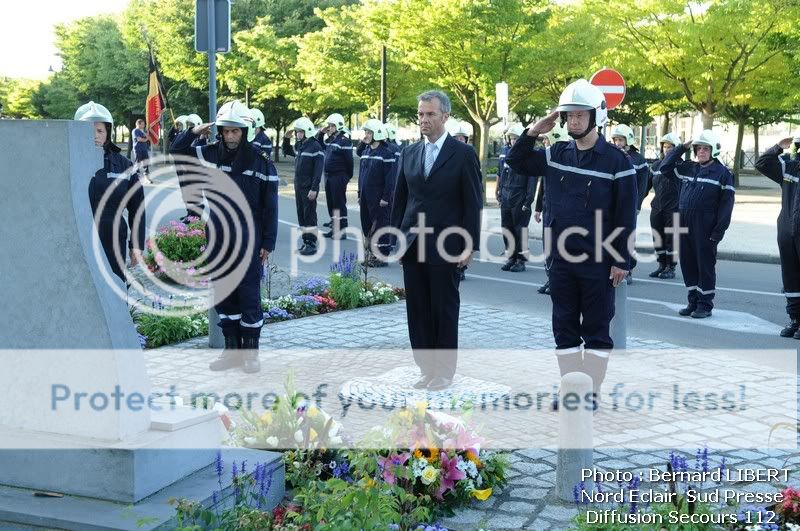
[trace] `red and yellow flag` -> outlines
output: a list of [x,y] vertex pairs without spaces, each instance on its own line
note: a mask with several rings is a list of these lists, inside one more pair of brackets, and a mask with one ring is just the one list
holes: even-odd
[[145,115],[147,126],[148,138],[152,146],[158,143],[160,128],[160,119],[165,106],[160,86],[157,69],[151,54],[149,67],[148,88],[148,93],[146,101]]

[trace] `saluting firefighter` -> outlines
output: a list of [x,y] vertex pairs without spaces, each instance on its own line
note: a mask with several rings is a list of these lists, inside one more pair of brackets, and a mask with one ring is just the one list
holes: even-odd
[[[143,189],[137,172],[129,171],[134,164],[120,153],[121,149],[112,142],[113,118],[107,108],[100,104],[91,101],[78,108],[74,116],[74,120],[93,122],[95,146],[103,150],[103,167],[97,170],[89,182],[88,193],[99,239],[105,255],[114,274],[127,284],[124,268],[126,259],[125,253],[128,249],[130,256],[130,267],[134,267],[141,262],[145,243],[145,202]],[[127,210],[127,217],[122,216],[123,210]],[[139,224],[133,225],[138,216]]]
[[[212,123],[199,125],[180,134],[169,150],[175,154],[196,156],[203,165],[219,169],[228,179],[212,179],[206,184],[209,207],[208,233],[209,237],[209,264],[221,259],[228,267],[214,271],[215,303],[225,341],[225,350],[208,366],[213,372],[242,366],[245,373],[251,373],[260,371],[258,351],[263,318],[260,297],[260,283],[263,265],[275,247],[278,221],[278,176],[270,175],[267,162],[248,140],[248,131],[252,126],[249,110],[237,100],[222,105],[216,117],[216,124],[221,130],[222,140],[200,147],[192,147],[192,143],[202,134],[210,130]],[[245,269],[242,279],[232,277],[231,269],[244,265]],[[244,197],[244,204],[239,204],[232,192],[238,190]],[[249,247],[252,251],[249,256],[244,253]]]
[[800,184],[800,159],[786,160],[783,154],[784,150],[789,149],[793,140],[792,138],[785,138],[761,155],[755,165],[756,169],[764,175],[782,187],[782,206],[777,222],[777,235],[784,294],[787,300],[786,309],[790,321],[780,332],[781,337],[793,337],[800,340]]
[[[500,205],[501,221],[507,260],[500,270],[515,272],[524,272],[526,259],[523,252],[527,250],[528,229],[538,177],[520,174],[505,164],[505,159],[511,147],[523,133],[523,125],[514,123],[506,132],[506,144],[500,153],[497,180],[496,197]],[[507,236],[506,230],[511,236]]]
[[[607,108],[604,93],[583,78],[568,85],[561,95],[555,112],[529,126],[508,153],[506,164],[523,175],[542,175],[545,182],[544,213],[545,238],[550,239],[548,261],[553,305],[552,322],[557,358],[561,376],[574,371],[587,373],[593,380],[594,393],[598,393],[605,376],[610,352],[614,346],[610,333],[610,323],[615,313],[614,290],[625,278],[630,268],[631,252],[627,243],[635,227],[637,197],[635,172],[627,156],[604,139],[597,130],[607,122]],[[536,139],[554,128],[558,120],[566,124],[572,140],[568,143],[557,143],[545,149],[533,149]],[[597,240],[608,242],[611,248],[595,244]]]
[[[186,214],[180,219],[184,223],[189,223],[191,217],[203,218],[203,198],[201,188],[196,181],[192,180],[191,173],[187,174],[182,165],[178,164],[175,168],[181,194],[183,200],[186,208]],[[203,123],[202,118],[198,115],[194,113],[187,116],[183,116],[185,127],[181,130],[190,130]],[[207,144],[209,131],[198,137],[192,142],[191,147],[203,146]],[[170,147],[174,140],[170,143]]]
[[253,146],[258,149],[271,161],[273,146],[272,140],[266,135],[265,128],[265,117],[262,111],[256,108],[251,108],[250,112],[253,119],[255,128],[254,130],[255,134],[252,143]]
[[[679,311],[679,315],[700,318],[710,317],[712,313],[716,279],[715,266],[718,246],[730,224],[734,201],[733,175],[718,159],[721,149],[721,144],[716,134],[710,130],[704,130],[691,141],[678,146],[665,157],[660,167],[662,175],[682,181],[678,205],[681,223],[689,232],[680,236],[679,260],[683,279],[688,291],[688,305]],[[691,148],[697,161],[683,161],[683,156]]]
[[675,218],[678,211],[678,201],[680,193],[680,180],[662,174],[661,168],[664,158],[677,146],[683,143],[677,135],[670,133],[660,138],[660,159],[654,163],[651,169],[651,185],[654,191],[654,196],[651,202],[650,224],[653,234],[654,248],[658,262],[658,268],[648,275],[653,278],[670,279],[675,279],[675,256],[674,235],[672,230]]
[[370,119],[363,125],[364,137],[360,147],[360,160],[358,190],[362,230],[365,239],[369,244],[369,249],[376,247],[380,254],[371,253],[367,260],[370,267],[384,267],[388,263],[380,256],[387,257],[391,249],[391,241],[389,233],[381,235],[377,242],[373,242],[373,234],[389,225],[390,221],[392,195],[394,191],[397,157],[386,145],[387,135],[384,125],[378,119]]
[[[325,149],[315,136],[315,126],[308,117],[301,117],[295,121],[292,128],[284,137],[282,147],[284,154],[295,158],[295,165],[294,186],[298,223],[303,231],[302,239],[303,243],[299,250],[300,255],[314,255],[317,250],[317,199],[323,170]],[[295,139],[294,147],[291,144],[290,137],[293,132]]]
[[325,159],[324,166],[326,203],[331,221],[324,226],[328,226],[332,229],[323,235],[327,238],[346,239],[344,230],[348,225],[348,216],[346,202],[346,193],[347,185],[353,176],[353,147],[351,139],[347,135],[344,118],[341,114],[335,113],[328,116],[325,122],[326,124],[317,135],[317,139],[325,146]]
[[[642,206],[643,201],[648,192],[648,186],[650,179],[650,172],[649,165],[639,151],[635,146],[635,136],[632,128],[625,124],[618,124],[612,131],[612,140],[616,146],[628,156],[636,172],[636,178],[638,199],[637,204],[637,218]],[[626,279],[627,284],[631,284],[632,280],[632,271],[636,266],[637,262],[635,258],[632,258],[631,269]]]
[[[558,121],[555,125],[542,139],[542,145],[546,148],[554,145],[559,142],[569,142],[571,138],[566,127]],[[542,222],[542,215],[544,207],[544,196],[545,192],[544,183],[545,179],[539,179],[535,204],[534,218],[537,224]],[[545,269],[548,278],[544,284],[536,290],[540,294],[551,295],[549,276],[549,271]]]

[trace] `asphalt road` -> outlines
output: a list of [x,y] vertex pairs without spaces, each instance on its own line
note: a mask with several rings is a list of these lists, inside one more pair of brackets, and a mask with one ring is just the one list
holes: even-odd
[[[785,312],[785,300],[781,293],[780,269],[778,265],[757,263],[720,261],[717,265],[717,290],[713,317],[699,320],[678,316],[677,310],[686,305],[686,290],[679,276],[674,280],[649,279],[646,275],[655,267],[643,260],[634,272],[634,282],[628,289],[628,336],[656,339],[691,348],[760,349],[796,349],[800,344],[798,340],[780,338],[777,333],[787,320]],[[529,264],[526,272],[512,273],[500,271],[499,265],[479,256],[467,271],[467,278],[461,289],[462,302],[476,303],[518,312],[523,320],[527,314],[549,318],[551,311],[550,298],[535,291],[547,278],[542,264]],[[167,181],[147,188],[148,223],[162,224],[183,214],[183,206],[174,182]],[[292,239],[292,230],[296,225],[295,206],[288,187],[282,187],[279,205],[280,221],[277,248],[271,260],[287,270],[292,268],[290,248],[298,246]],[[326,274],[334,257],[346,252],[356,252],[358,243],[351,239],[340,242],[338,253],[329,239],[322,259],[312,263],[294,264],[304,273]],[[396,285],[402,285],[402,271],[398,263],[369,273]],[[495,254],[502,253],[502,239],[495,235],[488,238],[488,248]],[[321,201],[318,207],[319,222],[323,224],[329,218]],[[350,226],[360,227],[357,210],[350,213]],[[541,253],[540,242],[531,240],[531,251]]]

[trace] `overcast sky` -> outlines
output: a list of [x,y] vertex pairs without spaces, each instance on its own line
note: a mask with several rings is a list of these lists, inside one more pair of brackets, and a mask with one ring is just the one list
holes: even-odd
[[48,76],[48,67],[60,68],[60,62],[56,54],[53,30],[55,24],[74,20],[81,17],[105,13],[123,12],[129,0],[15,0],[3,3],[2,11],[4,23],[0,36],[0,76],[8,76],[18,78],[44,79]]

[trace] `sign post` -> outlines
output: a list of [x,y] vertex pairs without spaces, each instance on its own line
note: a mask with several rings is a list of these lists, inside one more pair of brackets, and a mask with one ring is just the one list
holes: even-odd
[[[213,121],[216,116],[216,53],[222,53],[230,51],[230,0],[195,0],[195,51],[208,53],[209,79],[209,120]],[[216,135],[216,127],[212,125],[212,137]]]

